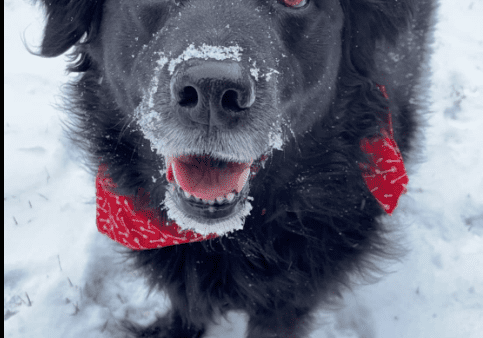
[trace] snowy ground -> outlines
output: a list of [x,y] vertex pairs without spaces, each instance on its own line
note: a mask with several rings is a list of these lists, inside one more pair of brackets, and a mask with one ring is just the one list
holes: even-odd
[[[59,86],[66,81],[63,58],[50,60],[37,58],[28,54],[21,42],[23,31],[30,45],[38,44],[41,24],[41,14],[22,0],[4,0],[4,82],[5,86],[4,121],[4,207],[5,260],[4,271],[4,318],[6,337],[119,337],[114,324],[115,319],[127,316],[134,320],[148,322],[169,306],[161,296],[145,299],[146,290],[133,273],[121,270],[120,257],[108,239],[98,233],[95,226],[94,181],[78,164],[76,152],[63,140],[59,120],[63,115],[52,106],[60,103]],[[337,314],[320,314],[329,325],[314,332],[312,338],[332,337],[337,338],[480,338],[483,331],[483,150],[483,20],[483,0],[442,0],[436,34],[435,51],[432,62],[431,111],[423,163],[414,167],[408,194],[402,198],[397,211],[390,220],[406,234],[402,243],[412,251],[399,263],[386,267],[391,273],[376,284],[360,287],[348,295],[347,308]],[[236,327],[213,327],[210,337],[236,337],[243,328],[241,317],[234,315]]]

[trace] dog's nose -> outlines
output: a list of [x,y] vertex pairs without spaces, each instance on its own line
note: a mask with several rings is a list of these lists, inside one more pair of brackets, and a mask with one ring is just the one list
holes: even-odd
[[194,123],[211,126],[234,128],[243,117],[247,115],[247,109],[251,107],[255,101],[255,84],[248,74],[244,72],[239,63],[222,61],[198,61],[194,64],[182,65],[171,80],[170,87],[172,103],[181,120],[187,123]]

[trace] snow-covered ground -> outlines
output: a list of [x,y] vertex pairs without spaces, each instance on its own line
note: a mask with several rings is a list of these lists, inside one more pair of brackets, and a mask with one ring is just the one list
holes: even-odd
[[[121,258],[110,240],[98,233],[95,224],[94,181],[79,164],[76,151],[63,139],[60,122],[63,113],[53,107],[60,103],[59,88],[66,80],[63,58],[41,59],[28,54],[21,41],[23,34],[31,46],[38,45],[42,21],[41,12],[23,0],[4,0],[4,92],[5,96],[4,111],[4,232],[5,236],[4,295],[5,337],[121,337],[115,328],[115,320],[126,316],[140,322],[148,322],[170,306],[162,296],[153,295],[146,299],[146,288],[133,272],[122,270]],[[347,307],[334,315],[321,313],[320,318],[328,324],[316,330],[311,337],[366,338],[481,338],[483,330],[483,150],[483,12],[483,0],[441,0],[432,62],[431,101],[423,162],[413,167],[408,194],[402,197],[397,211],[389,220],[405,234],[402,243],[411,251],[399,262],[385,267],[390,273],[377,283],[359,287],[347,295]],[[234,314],[236,327],[213,327],[209,337],[236,337],[243,331],[242,317]]]

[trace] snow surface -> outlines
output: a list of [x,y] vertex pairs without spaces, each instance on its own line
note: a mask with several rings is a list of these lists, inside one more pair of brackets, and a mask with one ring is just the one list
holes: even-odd
[[[63,113],[53,107],[60,103],[59,88],[69,77],[63,73],[64,58],[42,59],[28,54],[21,41],[23,33],[32,47],[38,45],[43,19],[39,10],[20,0],[4,0],[4,142],[4,246],[4,332],[6,337],[120,337],[114,321],[126,317],[145,324],[168,309],[169,303],[163,295],[153,294],[147,298],[147,288],[134,272],[125,269],[117,246],[97,232],[95,225],[94,179],[80,166],[77,152],[63,139],[60,122]],[[483,20],[483,0],[443,0],[439,11],[432,64],[431,103],[422,162],[410,166],[409,193],[403,196],[394,216],[386,218],[404,234],[400,242],[411,251],[398,263],[383,266],[389,273],[376,284],[358,286],[346,294],[347,306],[339,311],[320,312],[319,321],[326,324],[317,328],[310,338],[481,338],[483,330],[483,150]],[[246,322],[243,315],[231,313],[229,319],[210,329],[206,337],[242,337]]]

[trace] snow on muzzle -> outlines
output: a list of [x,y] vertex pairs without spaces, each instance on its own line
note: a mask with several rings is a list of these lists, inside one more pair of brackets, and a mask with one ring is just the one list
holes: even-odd
[[224,161],[205,155],[201,156],[191,155],[188,156],[184,155],[179,157],[167,157],[167,180],[171,183],[176,184],[182,191],[185,198],[193,198],[202,203],[208,203],[212,205],[216,202],[220,203],[233,201],[234,196],[242,191],[248,180],[250,173],[250,167],[253,161],[242,163]]

